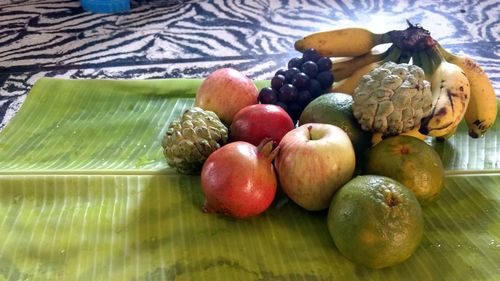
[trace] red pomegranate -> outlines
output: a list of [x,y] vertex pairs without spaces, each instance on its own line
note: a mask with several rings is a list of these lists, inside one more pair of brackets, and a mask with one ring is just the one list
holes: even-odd
[[227,144],[215,151],[208,157],[203,166],[201,173],[201,183],[205,198],[204,211],[210,213],[218,213],[237,218],[244,218],[258,215],[266,210],[271,204],[275,196],[277,187],[277,179],[272,162],[277,153],[278,148],[273,150],[273,145],[271,140],[264,140],[258,147],[246,142],[239,141]]

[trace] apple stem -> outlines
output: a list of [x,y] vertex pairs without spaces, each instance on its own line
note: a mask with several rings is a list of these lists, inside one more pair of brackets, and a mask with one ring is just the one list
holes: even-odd
[[308,138],[310,141],[312,139],[312,135],[311,130],[312,132],[313,127],[314,126],[310,125],[306,128],[308,129],[308,135],[309,133]]

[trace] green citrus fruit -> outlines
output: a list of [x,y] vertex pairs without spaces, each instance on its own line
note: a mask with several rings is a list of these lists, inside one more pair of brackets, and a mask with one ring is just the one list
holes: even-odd
[[322,95],[310,102],[304,109],[299,119],[299,125],[310,123],[321,123],[335,125],[345,131],[349,137],[353,145],[357,159],[360,159],[363,154],[371,146],[371,133],[362,130],[356,118],[353,116],[352,109],[353,100],[351,95],[340,93],[329,93]]
[[423,214],[419,203],[414,194],[406,187],[400,183],[388,177],[369,175],[355,177],[341,188],[333,197],[328,214],[328,228],[336,246],[343,256],[354,262],[372,268],[382,268],[391,266],[402,262],[410,257],[418,247],[421,241],[423,233]]
[[401,135],[390,137],[383,140],[371,148],[367,153],[364,163],[364,170],[366,174],[373,174],[385,176],[392,178],[400,182],[412,190],[422,205],[426,205],[436,200],[443,189],[444,175],[444,170],[442,162],[436,151],[429,145],[423,141],[414,137]]

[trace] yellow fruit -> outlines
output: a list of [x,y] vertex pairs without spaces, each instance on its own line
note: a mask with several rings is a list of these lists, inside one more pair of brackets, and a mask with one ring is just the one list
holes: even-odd
[[[418,127],[403,133],[400,135],[405,135],[415,137],[423,141],[426,140],[427,136],[420,133],[419,131],[419,127]],[[383,134],[381,133],[373,133],[372,138],[372,146],[376,145],[378,143],[384,139]]]
[[358,27],[350,27],[348,28],[336,29],[311,33],[296,41],[294,45],[295,49],[302,52],[310,48],[315,48],[322,56],[337,57],[344,57],[359,56],[369,52],[375,46],[386,43],[391,43],[389,34],[380,34],[374,33],[367,29]]
[[328,228],[336,246],[342,255],[354,262],[372,268],[384,268],[400,263],[409,258],[417,250],[423,235],[423,217],[421,208],[414,194],[407,188],[395,180],[380,176],[366,175],[356,177],[343,186],[335,195],[330,206],[328,217]]

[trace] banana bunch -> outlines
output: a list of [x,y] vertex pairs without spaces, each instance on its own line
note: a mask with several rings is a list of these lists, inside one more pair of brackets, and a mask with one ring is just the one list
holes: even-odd
[[432,114],[423,120],[420,132],[427,135],[446,139],[454,133],[460,121],[464,118],[468,128],[470,137],[477,138],[481,136],[494,124],[497,114],[497,107],[495,91],[487,75],[479,64],[468,56],[461,56],[453,54],[444,49],[437,41],[434,45],[414,55],[414,62],[422,67],[431,82],[434,99]]
[[[395,30],[380,34],[374,33],[364,28],[352,27],[312,33],[300,39],[295,42],[295,49],[302,52],[310,48],[316,49],[321,55],[331,57],[332,63],[331,71],[335,81],[329,91],[352,94],[358,85],[363,76],[388,61],[399,63],[413,63],[423,68],[427,79],[430,83],[433,95],[433,108],[429,116],[423,117],[419,132],[424,135],[445,139],[454,134],[459,123],[464,119],[469,129],[469,134],[473,139],[481,136],[492,126],[496,119],[497,109],[496,96],[492,85],[487,75],[478,63],[468,56],[456,55],[449,52],[430,36],[429,32],[417,25],[413,25],[408,22],[409,26],[406,30]],[[390,43],[389,47],[383,52],[375,52],[374,48],[379,45]]]

